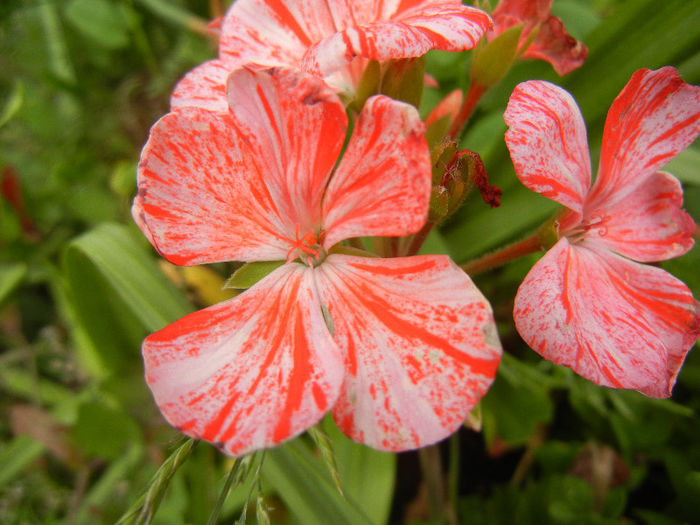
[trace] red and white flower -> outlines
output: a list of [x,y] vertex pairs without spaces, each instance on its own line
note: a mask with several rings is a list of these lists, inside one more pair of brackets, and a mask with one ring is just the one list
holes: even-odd
[[431,180],[430,156],[416,109],[382,96],[370,97],[358,119],[343,157],[334,169],[346,136],[347,117],[340,99],[321,79],[292,70],[242,68],[231,74],[228,83],[229,111],[218,113],[194,107],[174,111],[155,123],[139,163],[138,192],[133,211],[142,229],[161,254],[178,265],[228,261],[287,261],[241,295],[185,317],[146,338],[143,347],[147,381],[166,420],[186,434],[212,442],[229,454],[238,455],[279,443],[306,430],[331,410],[340,429],[353,439],[383,450],[405,450],[436,442],[457,429],[492,382],[501,353],[490,306],[468,277],[444,255],[382,259],[334,253],[333,246],[345,239],[363,236],[398,236],[418,232],[427,218]]
[[564,90],[547,82],[531,81],[518,85],[511,97],[504,117],[509,127],[505,137],[519,179],[529,188],[567,207],[559,221],[560,239],[531,270],[517,292],[514,313],[516,327],[524,340],[544,357],[569,368],[600,385],[634,389],[653,397],[668,397],[684,359],[700,333],[700,309],[687,286],[660,268],[641,264],[680,256],[692,247],[695,223],[682,209],[682,189],[677,179],[659,169],[687,146],[700,134],[700,88],[685,84],[672,67],[637,71],[613,103],[605,124],[599,171],[592,188],[590,162],[584,122],[573,98]]
[[381,61],[422,56],[430,50],[457,51],[472,49],[491,25],[491,18],[484,11],[464,5],[458,0],[394,0],[390,2],[375,0],[348,2],[344,0],[237,0],[222,20],[218,58],[195,68],[178,84],[171,98],[172,107],[196,106],[225,111],[227,107],[225,92],[227,75],[234,69],[248,63],[255,63],[268,66],[284,66],[300,69],[323,78],[340,93],[352,94],[369,59]]
[[[489,41],[512,27],[522,24],[523,28],[520,39],[520,48],[532,40],[523,53],[522,57],[545,60],[550,63],[559,75],[564,75],[581,66],[587,55],[587,49],[584,44],[578,41],[568,34],[561,20],[551,14],[551,6],[554,0],[500,0],[493,13],[494,29],[488,33]],[[534,30],[538,33],[532,37]]]

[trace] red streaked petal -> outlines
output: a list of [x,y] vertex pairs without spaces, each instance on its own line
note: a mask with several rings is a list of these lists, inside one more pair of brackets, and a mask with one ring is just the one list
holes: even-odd
[[379,61],[422,56],[430,50],[457,51],[472,49],[491,25],[491,18],[484,11],[452,1],[424,1],[403,1],[392,14],[377,12],[381,3],[373,2],[375,9],[369,12],[368,6],[353,9],[355,17],[352,23],[312,45],[303,57],[302,68],[307,71],[324,76],[339,70],[357,56]]
[[[560,18],[550,16],[541,23],[537,35],[532,43],[523,54],[523,57],[539,59],[549,62],[560,77],[583,65],[588,53],[586,46],[568,34]],[[524,39],[528,36],[524,34]]]
[[310,45],[335,32],[335,23],[326,0],[302,0],[294,2],[286,2],[275,0],[237,0],[226,14],[223,20],[219,45],[220,56],[239,65],[251,62],[273,66],[277,65],[298,68],[302,57]]
[[489,33],[489,39],[494,38],[513,26],[524,24],[520,40],[521,47],[531,37],[532,31],[537,30],[537,35],[524,53],[522,57],[540,59],[550,62],[559,75],[563,75],[581,66],[587,55],[587,49],[582,43],[577,41],[567,33],[561,20],[551,15],[552,0],[500,0],[493,14],[494,30]]
[[490,386],[500,359],[501,350],[490,306],[469,278],[445,256],[420,256],[403,258],[375,259],[331,254],[318,268],[317,280],[334,325],[334,339],[345,353],[346,376],[340,397],[333,411],[334,417],[340,429],[354,440],[382,450],[401,451],[431,444],[446,437],[461,425],[469,412]]
[[138,184],[143,219],[151,234],[152,242],[165,257],[178,265],[231,260],[252,261],[285,259],[296,233],[318,225],[320,218],[320,200],[328,176],[344,140],[346,121],[344,109],[334,93],[318,79],[301,73],[278,69],[260,70],[240,69],[232,74],[229,95],[231,109],[229,113],[215,113],[199,108],[187,108],[168,114],[155,124],[141,157]]
[[289,248],[280,237],[281,228],[279,213],[273,200],[263,183],[259,160],[253,156],[237,131],[237,123],[232,115],[214,113],[198,108],[186,108],[166,115],[152,127],[149,139],[142,152],[138,174],[139,195],[135,202],[140,205],[142,222],[150,233],[150,240],[163,256],[176,264],[193,264],[231,260],[283,260]]
[[169,422],[187,435],[211,442],[229,455],[241,455],[275,445],[300,433],[318,422],[334,404],[343,380],[342,358],[326,327],[313,281],[312,270],[297,264],[288,264],[276,270],[253,287],[235,298],[189,315],[146,338],[142,347],[147,382],[162,413]]
[[604,222],[596,232],[592,232],[592,237],[620,254],[641,262],[659,261],[679,256],[687,252],[694,244],[692,236],[696,226],[692,218],[682,209],[683,194],[680,182],[670,174],[663,172],[656,172],[642,184],[638,184],[632,192],[613,203],[607,202],[602,218]]
[[261,180],[267,188],[285,221],[286,238],[294,238],[295,230],[305,231],[319,226],[321,211],[321,198],[331,171],[338,158],[346,135],[347,117],[344,107],[337,95],[320,79],[294,70],[281,68],[261,69],[242,68],[231,73],[228,83],[228,98],[231,111],[236,115],[243,140],[262,168]]
[[222,60],[211,60],[193,69],[182,78],[175,87],[170,99],[171,109],[187,107],[200,107],[208,110],[220,112],[228,112],[229,108],[226,93],[226,80],[233,68]]
[[589,153],[585,126],[581,113],[572,96],[560,87],[544,81],[529,81],[517,85],[511,96],[504,117],[509,129],[506,133],[505,138],[518,177],[525,186],[559,203],[580,214],[589,188],[591,176]]
[[526,342],[546,359],[571,368],[580,375],[600,385],[637,390],[651,397],[668,397],[686,354],[695,343],[700,332],[700,311],[689,289],[681,282],[661,269],[629,261],[607,250],[585,245],[573,246],[563,237],[532,269],[518,290],[515,301],[514,316],[517,330]]
[[382,96],[369,98],[356,122],[351,139],[339,165],[330,182],[323,201],[323,225],[326,232],[324,246],[329,247],[344,239],[363,236],[398,236],[417,232],[425,223],[428,212],[431,182],[431,169],[430,154],[424,135],[425,127],[413,106]]
[[600,204],[607,198],[616,198],[622,193],[632,190],[635,185],[654,173],[690,144],[700,133],[700,87],[685,84],[673,67],[665,67],[658,70],[643,69],[636,71],[613,103],[608,113],[604,130],[599,173],[590,196]]
[[443,98],[435,107],[428,116],[425,121],[426,126],[430,126],[434,122],[444,117],[449,117],[448,130],[454,120],[457,116],[461,107],[463,98],[463,93],[461,89],[455,89]]

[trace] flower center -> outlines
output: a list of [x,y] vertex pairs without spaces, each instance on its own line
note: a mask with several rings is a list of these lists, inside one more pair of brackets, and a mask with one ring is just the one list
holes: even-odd
[[286,261],[290,262],[298,258],[313,267],[318,266],[325,258],[327,254],[319,242],[322,232],[317,232],[313,229],[309,229],[301,238],[299,224],[295,224],[295,239],[285,239],[290,243],[291,247],[286,256]]
[[605,237],[608,232],[608,228],[607,223],[609,222],[610,218],[604,211],[596,210],[585,220],[583,221],[570,232],[568,236],[573,242],[580,242],[585,236],[589,237],[596,234],[599,237]]

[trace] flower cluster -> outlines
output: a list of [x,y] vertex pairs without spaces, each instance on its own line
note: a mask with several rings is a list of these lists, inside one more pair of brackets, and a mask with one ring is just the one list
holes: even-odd
[[[561,74],[581,65],[586,50],[566,34],[560,21],[549,14],[550,2],[500,2],[493,16],[455,0],[421,0],[346,2],[331,0],[237,0],[220,22],[219,56],[188,73],[173,91],[170,111],[153,126],[138,167],[138,193],[131,208],[135,220],[157,251],[174,264],[187,265],[235,261],[246,264],[232,277],[253,273],[260,279],[236,297],[186,316],[146,338],[142,348],[148,384],[164,417],[184,434],[209,441],[230,456],[276,445],[301,433],[331,413],[339,428],[354,440],[382,450],[403,451],[438,442],[459,427],[493,382],[502,352],[491,307],[467,274],[445,255],[416,255],[426,234],[461,205],[470,187],[478,187],[490,205],[497,205],[501,190],[489,185],[479,157],[451,141],[477,101],[450,94],[423,123],[412,104],[424,81],[421,58],[428,50],[462,51],[521,24],[517,56],[546,58]],[[534,81],[518,86],[506,111],[508,145],[521,182],[568,207],[557,219],[559,240],[530,273],[517,294],[514,313],[517,329],[534,350],[600,384],[636,389],[653,396],[668,396],[685,354],[697,338],[700,315],[689,289],[662,270],[638,264],[677,256],[691,248],[694,223],[682,210],[679,182],[657,169],[700,134],[698,89],[685,85],[671,68],[638,72],[615,102],[608,118],[600,173],[591,190],[584,125],[570,95],[550,84]]]

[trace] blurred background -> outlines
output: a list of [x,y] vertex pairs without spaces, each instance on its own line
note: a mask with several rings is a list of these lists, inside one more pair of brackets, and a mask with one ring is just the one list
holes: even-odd
[[[322,425],[331,445],[304,437],[254,458],[239,471],[243,481],[225,498],[232,462],[206,443],[188,444],[163,421],[143,380],[140,345],[144,336],[194,309],[226,298],[220,287],[234,267],[176,268],[162,261],[133,224],[128,210],[135,191],[136,165],[150,125],[168,110],[168,97],[176,81],[190,68],[216,55],[216,40],[204,30],[209,20],[222,14],[231,2],[219,0],[1,0],[0,17],[0,524],[111,524],[139,501],[158,513],[134,515],[123,523],[194,524],[247,522],[268,517],[274,523],[429,523],[427,492],[416,453],[381,454],[348,441],[328,419]],[[539,254],[477,277],[476,282],[493,305],[506,352],[494,386],[463,430],[440,446],[446,492],[453,510],[446,518],[453,523],[487,524],[538,523],[640,523],[652,525],[700,523],[700,352],[691,350],[671,400],[651,400],[637,393],[600,388],[542,359],[520,342],[511,320],[514,292]],[[461,144],[482,155],[492,183],[503,188],[502,206],[494,210],[472,197],[454,219],[429,238],[425,250],[450,254],[459,264],[528,233],[555,210],[551,202],[525,189],[515,178],[503,139],[503,110],[515,83],[532,78],[548,79],[572,91],[586,118],[593,157],[598,154],[606,110],[636,69],[674,65],[687,83],[700,84],[700,3],[690,0],[555,0],[552,10],[590,50],[584,67],[560,79],[545,62],[522,62],[481,101]],[[426,92],[421,110],[424,115],[445,93],[468,84],[470,53],[430,53],[427,68],[441,86]],[[700,222],[700,147],[693,145],[666,168],[684,182],[687,211]],[[662,265],[700,294],[700,248]],[[176,449],[185,460],[171,478],[156,470]],[[344,497],[335,488],[334,473],[340,480]]]

